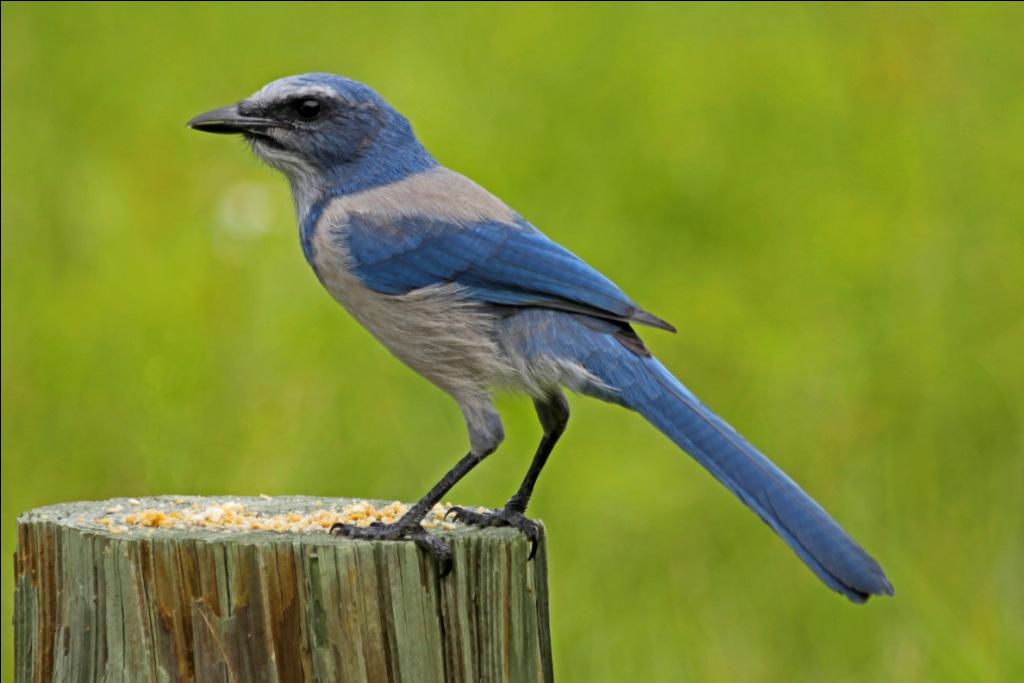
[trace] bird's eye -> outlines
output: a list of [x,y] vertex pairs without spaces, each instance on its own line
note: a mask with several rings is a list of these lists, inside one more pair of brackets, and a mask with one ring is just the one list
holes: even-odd
[[304,99],[302,100],[296,100],[292,105],[294,110],[298,117],[304,120],[314,120],[320,115],[322,107],[319,101],[315,99]]

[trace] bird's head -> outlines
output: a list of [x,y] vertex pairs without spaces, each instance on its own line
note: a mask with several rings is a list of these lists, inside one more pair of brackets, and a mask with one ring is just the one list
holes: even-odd
[[434,162],[418,142],[408,122],[367,85],[343,77],[320,72],[277,79],[240,102],[198,115],[188,122],[189,127],[201,131],[244,136],[258,156],[287,176],[293,185],[367,184],[374,180],[381,182],[429,167]]

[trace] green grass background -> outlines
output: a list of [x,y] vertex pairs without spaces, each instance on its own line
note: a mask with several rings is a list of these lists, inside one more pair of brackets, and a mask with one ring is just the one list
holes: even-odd
[[[1024,670],[1024,11],[1021,5],[241,5],[3,5],[2,27],[2,434],[3,676],[11,677],[11,562],[17,513],[55,501],[167,493],[305,494],[417,499],[466,448],[463,424],[451,400],[390,357],[323,292],[301,256],[286,183],[233,140],[186,131],[189,116],[243,97],[274,77],[311,70],[339,72],[369,83],[406,114],[437,159],[475,179],[623,286],[640,304],[678,325],[679,335],[645,332],[649,345],[685,382],[803,484],[884,564],[898,595],[858,607],[827,591],[766,527],[640,417],[595,401],[573,400],[574,418],[538,489],[532,509],[550,532],[555,666],[560,680],[827,681],[1019,681]],[[516,488],[540,432],[527,399],[501,398],[508,438],[503,448],[453,491],[452,500],[497,506]]]

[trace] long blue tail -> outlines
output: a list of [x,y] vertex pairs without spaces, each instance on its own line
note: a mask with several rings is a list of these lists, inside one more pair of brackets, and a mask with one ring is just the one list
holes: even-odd
[[873,594],[892,595],[894,591],[881,568],[832,518],[828,513],[783,472],[726,423],[703,404],[654,358],[642,359],[635,357],[626,361],[640,368],[637,381],[622,388],[623,403],[641,414],[699,462],[779,534],[822,581],[854,602],[863,603]]
[[702,403],[658,361],[626,348],[614,335],[600,329],[607,324],[582,317],[560,314],[542,336],[535,333],[544,326],[535,326],[531,352],[554,351],[563,357],[569,354],[606,386],[580,385],[573,389],[621,404],[641,414],[700,463],[785,540],[794,551],[827,586],[860,604],[873,595],[891,595],[895,592],[880,566],[809,496],[783,472]]

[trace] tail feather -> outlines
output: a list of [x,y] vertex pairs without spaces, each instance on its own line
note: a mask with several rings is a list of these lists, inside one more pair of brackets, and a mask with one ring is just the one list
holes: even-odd
[[511,354],[530,362],[555,359],[586,372],[567,372],[560,380],[575,391],[629,407],[642,415],[699,462],[786,541],[793,550],[826,585],[855,602],[863,603],[872,595],[891,595],[895,592],[880,566],[814,501],[798,485],[699,400],[649,353],[637,336],[623,324],[582,315],[539,309],[524,309],[500,320],[499,337]]
[[863,603],[872,595],[892,595],[894,590],[880,566],[809,496],[798,485],[725,422],[704,405],[655,358],[637,356],[624,348],[601,345],[586,355],[585,367],[606,385],[592,392],[607,400],[611,388],[615,400],[638,412],[698,461],[776,532],[824,583],[854,602]]

